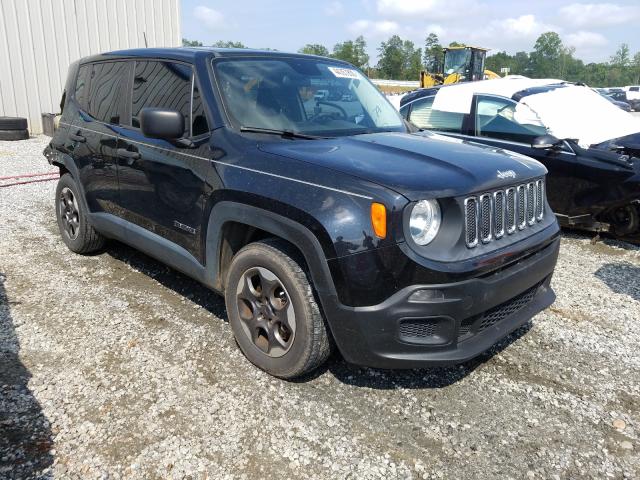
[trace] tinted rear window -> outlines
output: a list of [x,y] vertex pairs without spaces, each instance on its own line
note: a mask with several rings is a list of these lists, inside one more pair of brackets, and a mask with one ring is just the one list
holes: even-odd
[[88,101],[88,109],[87,113],[97,120],[107,123],[116,124],[120,124],[120,108],[122,103],[122,99],[125,92],[124,88],[127,69],[127,62],[106,62],[102,63],[94,64],[89,88]]
[[88,86],[91,73],[92,65],[84,65],[79,68],[77,77],[76,82],[76,86],[74,96],[79,105],[82,110],[87,111],[88,109]]

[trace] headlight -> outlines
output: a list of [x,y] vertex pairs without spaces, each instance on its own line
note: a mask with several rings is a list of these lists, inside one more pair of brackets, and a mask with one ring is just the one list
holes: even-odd
[[436,200],[423,200],[416,203],[413,207],[410,215],[409,226],[410,233],[413,241],[419,245],[427,245],[436,237],[441,225],[441,213],[439,205]]

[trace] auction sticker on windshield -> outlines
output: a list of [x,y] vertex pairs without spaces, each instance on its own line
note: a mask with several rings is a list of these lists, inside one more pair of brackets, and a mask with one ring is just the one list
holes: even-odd
[[360,77],[357,71],[352,69],[343,68],[335,67],[327,67],[332,72],[335,77],[340,78],[355,79],[359,79]]

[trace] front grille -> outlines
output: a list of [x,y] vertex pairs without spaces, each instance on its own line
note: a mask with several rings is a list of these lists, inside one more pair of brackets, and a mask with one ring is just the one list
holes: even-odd
[[470,248],[474,248],[480,243],[485,244],[516,232],[543,220],[545,200],[545,194],[544,182],[542,179],[531,183],[519,185],[500,190],[466,198],[464,202],[465,214],[465,237],[466,245]]
[[535,212],[537,208],[535,204],[536,199],[535,198],[535,187],[534,183],[529,183],[527,186],[527,201],[526,199],[527,207],[527,221],[529,225],[533,225],[535,222]]
[[491,196],[487,194],[480,196],[480,211],[481,227],[480,231],[481,239],[483,243],[487,243],[491,241],[492,237],[492,211]]
[[521,185],[516,188],[516,193],[518,201],[517,203],[518,207],[517,216],[517,226],[519,230],[525,229],[526,223],[526,212],[527,202],[525,187],[524,185]]
[[458,331],[458,337],[459,341],[481,332],[495,325],[524,308],[533,300],[541,283],[538,283],[524,292],[513,298],[487,311],[483,314],[474,316],[463,320]]
[[478,328],[478,333],[496,324],[525,307],[532,301],[538,289],[538,285],[535,286],[524,292],[511,300],[489,310],[483,315],[482,320]]
[[544,212],[544,182],[539,179],[536,183],[536,192],[537,198],[543,200],[536,203],[536,218],[538,221],[542,220]]
[[504,236],[505,230],[505,191],[499,191],[494,193],[494,227],[495,225],[494,233],[496,240]]
[[438,321],[420,320],[407,320],[400,323],[399,333],[401,337],[410,338],[423,338],[435,336],[438,332]]
[[508,188],[506,191],[506,233],[510,234],[514,233],[516,229],[516,205],[515,200],[516,196],[514,188]]
[[465,200],[466,238],[466,243],[470,248],[475,247],[478,243],[478,203],[474,196]]

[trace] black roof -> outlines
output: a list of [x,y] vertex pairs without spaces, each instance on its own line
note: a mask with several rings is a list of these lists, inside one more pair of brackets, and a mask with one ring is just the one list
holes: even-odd
[[143,48],[123,50],[108,52],[80,59],[80,63],[92,61],[104,60],[115,57],[120,58],[127,57],[134,58],[138,57],[145,58],[159,58],[178,61],[193,62],[198,58],[207,57],[240,57],[244,56],[259,57],[287,57],[310,58],[321,59],[345,65],[350,65],[340,60],[332,59],[310,55],[295,53],[291,53],[268,50],[233,48],[197,47],[177,47],[173,48]]

